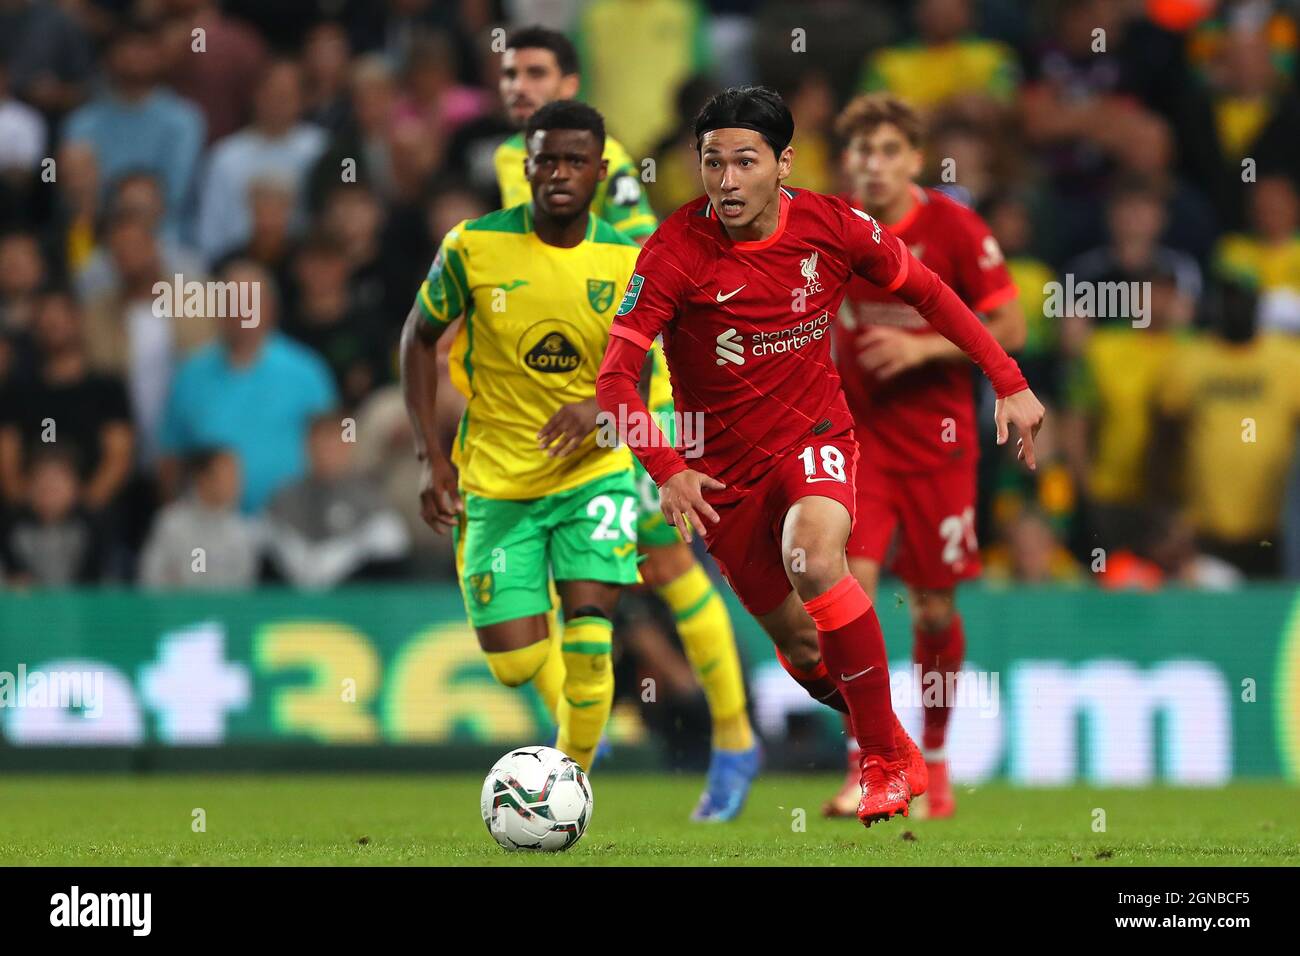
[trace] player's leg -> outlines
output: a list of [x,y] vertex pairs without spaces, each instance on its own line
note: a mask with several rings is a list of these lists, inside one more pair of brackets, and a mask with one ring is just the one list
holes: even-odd
[[955,698],[956,685],[965,654],[965,637],[960,616],[956,610],[954,588],[923,590],[914,588],[910,590],[914,635],[913,660],[920,666],[923,713],[922,751],[930,775],[930,791],[925,809],[927,816],[933,818],[949,817],[955,812],[955,801],[949,779],[946,752],[946,734]]
[[[899,522],[900,547],[896,570],[910,588],[913,629],[913,660],[920,665],[924,728],[921,743],[932,783],[924,811],[931,817],[950,816],[955,808],[946,759],[946,735],[954,701],[950,695],[965,657],[965,634],[954,596],[957,583],[979,575],[980,561],[974,526],[976,469],[963,464],[936,472],[900,477],[902,507]],[[943,694],[925,693],[938,682]]]
[[518,687],[534,680],[546,668],[553,651],[546,617],[551,607],[545,559],[545,549],[527,503],[493,500],[465,493],[465,511],[453,533],[457,573],[467,611],[492,675],[505,686]]
[[612,709],[614,686],[611,651],[612,619],[620,588],[636,582],[635,533],[635,490],[630,471],[624,470],[594,480],[569,491],[551,497],[544,521],[551,569],[564,607],[560,645],[565,674],[557,710],[560,728],[557,746],[588,770]]
[[[846,750],[846,774],[839,791],[822,805],[823,815],[829,817],[854,817],[861,798],[860,770],[862,758],[862,752],[853,733],[851,723],[846,712],[843,716]],[[880,571],[880,562],[876,559],[855,555],[855,538],[859,537],[859,529],[865,524],[861,496],[859,496],[858,515],[848,548],[848,563],[850,572],[874,603],[876,595]],[[878,549],[882,555],[889,539],[886,535],[884,544]],[[887,531],[892,535],[892,521]],[[859,471],[859,483],[863,480]],[[872,526],[879,529],[879,523]]]
[[687,657],[708,701],[713,723],[713,747],[730,752],[748,750],[755,744],[747,712],[743,677],[730,618],[725,604],[707,573],[684,542],[677,540],[668,544],[644,546],[640,571],[644,580],[670,608]]
[[614,689],[612,657],[612,620],[620,589],[618,585],[597,581],[574,580],[557,582],[563,608],[563,623],[560,643],[565,675],[558,707],[559,731],[556,747],[571,757],[585,769],[590,769],[612,708]]

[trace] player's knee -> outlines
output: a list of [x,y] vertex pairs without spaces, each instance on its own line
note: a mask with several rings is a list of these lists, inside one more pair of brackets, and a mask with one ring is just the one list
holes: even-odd
[[683,541],[675,544],[647,548],[644,552],[644,559],[638,567],[644,582],[652,588],[663,587],[689,570],[694,560],[693,555]]
[[605,609],[593,604],[584,604],[564,613],[566,622],[573,621],[583,618],[596,618],[606,620],[611,620],[610,615]]
[[804,542],[796,539],[785,554],[786,571],[792,585],[804,601],[826,591],[844,577],[847,570],[843,553],[836,553],[817,542]]
[[920,592],[913,595],[913,604],[912,615],[915,628],[923,634],[944,632],[951,626],[955,610],[952,592]]
[[507,687],[517,687],[527,683],[539,672],[545,663],[550,651],[550,639],[544,640],[508,651],[484,652],[489,669],[497,681]]

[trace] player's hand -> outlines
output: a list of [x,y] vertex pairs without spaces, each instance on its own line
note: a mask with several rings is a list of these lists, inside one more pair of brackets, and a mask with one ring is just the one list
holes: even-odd
[[600,409],[593,398],[562,406],[537,433],[539,450],[547,450],[550,457],[562,457],[575,451],[586,437],[597,428],[597,416]]
[[923,336],[888,326],[872,326],[858,336],[858,344],[861,349],[858,360],[862,367],[883,381],[925,363],[928,359]]
[[667,521],[674,525],[687,543],[693,540],[692,528],[704,536],[708,535],[704,519],[716,524],[720,519],[716,512],[703,498],[702,489],[718,490],[726,487],[724,483],[697,471],[686,469],[668,479],[659,489],[661,509]]
[[438,534],[445,534],[456,525],[463,506],[458,491],[458,479],[454,465],[443,454],[431,457],[422,463],[419,495],[422,519]]
[[1009,437],[1009,425],[1014,425],[1019,435],[1017,459],[1025,462],[1030,470],[1036,470],[1036,460],[1033,440],[1041,427],[1045,413],[1045,409],[1030,389],[1026,388],[1005,398],[998,398],[995,405],[995,419],[998,445],[1004,445]]

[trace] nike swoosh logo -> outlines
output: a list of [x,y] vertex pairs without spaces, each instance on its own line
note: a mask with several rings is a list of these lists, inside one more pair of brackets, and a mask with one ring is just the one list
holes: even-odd
[[847,675],[841,674],[841,681],[848,682],[866,674],[874,669],[874,665],[852,675]]
[[810,483],[830,481],[840,481],[842,480],[832,477],[822,477],[818,478],[806,478],[806,483]]
[[515,280],[508,284],[503,284],[497,287],[503,291],[508,292],[520,287],[530,284],[527,280]]
[[716,299],[719,304],[726,301],[735,295],[747,286],[743,285],[730,293],[724,295],[720,292],[717,293]]
[[636,547],[636,542],[628,542],[623,545],[615,546],[613,550],[616,556],[620,557],[624,557],[631,553]]

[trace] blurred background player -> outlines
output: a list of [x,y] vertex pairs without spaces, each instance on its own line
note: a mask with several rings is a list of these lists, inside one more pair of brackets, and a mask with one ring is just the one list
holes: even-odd
[[[873,598],[891,542],[895,543],[891,568],[908,585],[914,633],[913,660],[921,666],[922,687],[933,686],[933,673],[942,674],[944,694],[924,696],[923,752],[929,771],[928,815],[950,816],[954,808],[944,748],[952,704],[946,697],[964,658],[965,638],[954,601],[955,584],[979,575],[980,560],[975,530],[978,437],[970,362],[962,350],[934,330],[916,308],[886,290],[855,276],[836,323],[837,362],[855,421],[860,454],[857,476],[857,517],[847,548],[850,570]],[[908,103],[890,93],[859,95],[847,105],[837,121],[851,206],[868,211],[945,282],[971,311],[983,316],[989,332],[1003,349],[1014,351],[1024,344],[1025,323],[1015,287],[995,238],[979,216],[940,192],[916,185],[923,168],[921,117]],[[850,735],[849,771],[842,790],[822,808],[828,816],[852,816],[859,801],[857,746]]]
[[[741,811],[750,785],[759,770],[761,755],[749,721],[743,676],[731,621],[724,602],[707,573],[675,529],[665,522],[659,508],[657,488],[637,460],[633,464],[642,505],[637,527],[640,576],[669,607],[692,670],[704,690],[712,719],[712,751],[706,788],[693,814],[694,820],[731,820]],[[581,86],[577,51],[562,32],[527,26],[510,34],[501,62],[500,94],[512,122],[523,128],[537,109],[556,100],[571,100]],[[603,153],[609,175],[597,185],[591,209],[626,237],[643,243],[659,224],[642,188],[638,168],[623,146],[607,135]],[[528,202],[530,193],[525,171],[525,142],[521,131],[498,147],[494,160],[503,207]],[[673,393],[661,347],[656,346],[649,355],[641,393],[660,422],[673,425]]]
[[[420,494],[424,519],[437,531],[453,533],[465,605],[492,673],[503,685],[520,686],[542,675],[538,688],[559,723],[558,748],[589,770],[613,703],[612,621],[621,586],[635,583],[636,493],[627,449],[596,444],[595,380],[619,288],[631,272],[638,247],[589,210],[598,184],[606,178],[603,118],[588,106],[565,100],[536,111],[525,128],[532,200],[461,224],[447,234],[405,323],[401,347],[402,384],[423,470]],[[449,462],[436,439],[437,341],[456,318],[463,318],[453,347],[452,378],[469,401]],[[553,576],[565,617],[559,642],[552,642],[547,622]]]
[[[871,218],[839,199],[783,186],[792,169],[794,120],[779,95],[763,87],[730,88],[711,99],[697,117],[695,131],[706,195],[675,212],[644,247],[619,309],[597,387],[603,410],[627,410],[627,440],[661,489],[663,512],[687,536],[701,534],[736,594],[769,634],[792,675],[821,701],[839,697],[862,744],[859,820],[867,826],[907,812],[912,797],[925,791],[925,767],[892,712],[884,639],[870,596],[849,572],[844,550],[853,522],[858,451],[853,424],[830,354],[829,326],[855,274],[898,294],[974,359],[996,385],[999,443],[1006,441],[1008,422],[1021,431],[1021,455],[1034,468],[1033,440],[1044,413],[1014,362],[948,287]],[[661,435],[638,433],[633,423],[649,414],[635,387],[647,350],[662,333],[682,405],[704,422],[704,439],[696,471]]]

